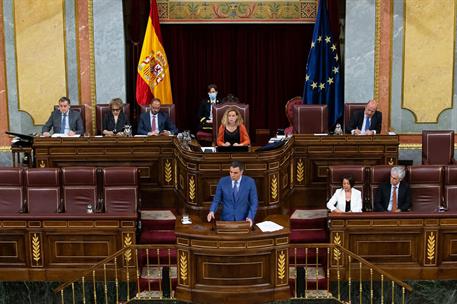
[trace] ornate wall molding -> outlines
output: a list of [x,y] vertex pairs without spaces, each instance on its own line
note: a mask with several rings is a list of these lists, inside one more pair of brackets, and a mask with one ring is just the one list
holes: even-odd
[[232,0],[233,1],[217,0],[210,1],[166,0],[157,0],[160,20],[161,23],[314,23],[317,12],[317,6],[318,0],[299,0],[277,1],[272,0],[254,1]]

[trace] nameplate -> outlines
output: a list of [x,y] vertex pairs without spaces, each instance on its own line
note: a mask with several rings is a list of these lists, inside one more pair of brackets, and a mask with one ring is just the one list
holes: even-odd
[[250,225],[249,222],[245,221],[216,221],[216,232],[222,234],[244,234],[249,233],[250,229]]

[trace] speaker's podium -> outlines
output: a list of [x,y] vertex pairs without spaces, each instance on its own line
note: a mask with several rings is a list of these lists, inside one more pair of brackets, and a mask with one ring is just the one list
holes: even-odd
[[288,259],[289,225],[287,216],[273,215],[265,219],[274,222],[285,228],[274,232],[262,232],[257,226],[252,230],[239,222],[214,225],[196,217],[192,218],[192,224],[184,225],[179,218],[176,225],[177,246],[178,282],[175,297],[180,300],[196,303],[262,303],[290,298],[288,280],[289,276]]

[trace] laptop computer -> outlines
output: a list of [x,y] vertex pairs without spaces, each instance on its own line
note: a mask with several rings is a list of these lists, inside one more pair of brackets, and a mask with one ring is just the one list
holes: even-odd
[[216,151],[219,152],[248,152],[249,150],[249,146],[218,146],[217,148],[216,146]]

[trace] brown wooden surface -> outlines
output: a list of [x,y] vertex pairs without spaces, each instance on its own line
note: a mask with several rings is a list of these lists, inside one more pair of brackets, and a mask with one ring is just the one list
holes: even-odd
[[[336,242],[356,254],[375,264],[384,270],[401,279],[418,280],[455,279],[457,268],[457,213],[415,213],[411,212],[401,213],[374,212],[357,214],[346,213],[341,215],[331,214],[330,230],[331,242]],[[335,261],[332,259],[332,266],[335,267]]]
[[192,217],[192,225],[182,225],[179,217],[176,226],[178,253],[178,285],[176,291],[176,299],[201,303],[263,303],[276,300],[288,299],[290,297],[288,282],[288,247],[289,225],[287,216],[275,215],[266,218],[281,225],[285,228],[277,232],[263,233],[257,226],[249,234],[218,234],[214,229],[212,224],[202,221],[197,217]]
[[227,175],[231,161],[238,160],[245,162],[246,168],[245,173],[255,179],[259,197],[259,206],[256,220],[258,221],[271,214],[283,213],[288,207],[295,208],[323,208],[326,198],[327,166],[335,164],[362,164],[366,165],[387,164],[396,164],[398,160],[398,136],[379,135],[375,136],[319,136],[299,134],[294,136],[282,147],[271,151],[257,152],[252,147],[250,152],[234,153],[202,153],[190,151],[175,138],[165,136],[124,138],[100,137],[62,138],[35,138],[34,147],[36,167],[93,166],[136,166],[140,168],[140,192],[143,208],[175,208],[204,216],[208,210],[220,177]]
[[13,281],[60,281],[73,278],[77,272],[83,271],[103,259],[115,253],[129,243],[135,244],[135,236],[136,214],[126,217],[116,217],[101,215],[90,215],[66,217],[65,215],[44,217],[40,219],[25,215],[13,217],[0,216],[0,280]]

